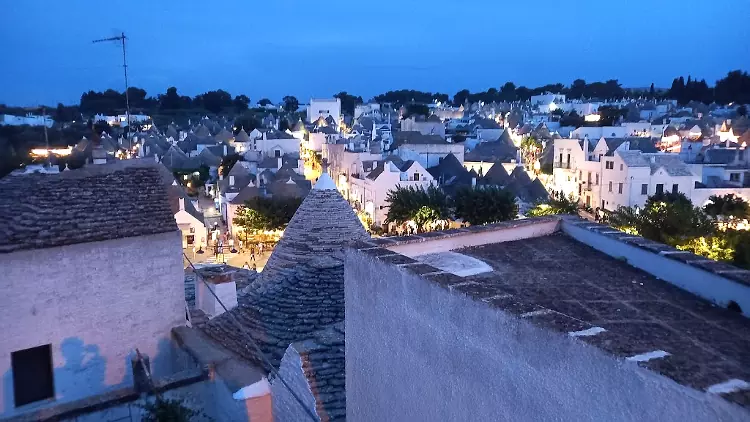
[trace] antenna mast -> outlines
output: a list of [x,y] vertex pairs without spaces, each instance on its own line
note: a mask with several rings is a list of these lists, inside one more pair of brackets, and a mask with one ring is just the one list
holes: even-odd
[[131,122],[130,115],[129,101],[128,86],[127,65],[126,56],[126,40],[127,38],[123,31],[121,35],[113,37],[95,40],[94,39],[93,43],[107,42],[116,41],[121,43],[123,56],[123,63],[125,86],[126,112],[126,140],[129,140],[129,131]]

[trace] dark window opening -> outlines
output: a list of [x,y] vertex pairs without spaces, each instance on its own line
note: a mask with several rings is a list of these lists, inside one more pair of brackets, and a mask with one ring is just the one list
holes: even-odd
[[647,195],[648,191],[648,184],[642,184],[641,189],[641,194],[643,195]]
[[47,399],[54,397],[53,367],[52,363],[51,345],[48,344],[11,353],[11,360],[13,379],[13,388],[16,407]]
[[664,190],[664,185],[662,184],[657,184],[656,187],[656,194],[663,194]]
[[673,184],[672,189],[672,193],[675,194],[679,192],[679,188],[678,184]]
[[276,158],[281,157],[281,152],[280,150],[276,150],[275,149],[274,154]]

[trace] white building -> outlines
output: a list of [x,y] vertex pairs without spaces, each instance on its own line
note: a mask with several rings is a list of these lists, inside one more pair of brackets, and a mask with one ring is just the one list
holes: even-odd
[[[182,255],[179,232],[170,208],[157,164],[148,166],[125,168],[110,165],[92,166],[59,174],[4,178],[0,183],[6,200],[25,205],[8,214],[9,208],[0,209],[0,218],[6,221],[21,213],[24,223],[9,225],[0,242],[0,267],[4,270],[0,282],[3,292],[0,302],[0,329],[5,336],[0,345],[0,371],[4,376],[0,389],[0,419],[55,407],[133,385],[133,359],[138,351],[149,358],[153,377],[173,374],[179,365],[171,345],[171,329],[186,324],[186,309]],[[73,195],[84,187],[88,195]]]
[[340,122],[342,117],[341,112],[341,101],[337,97],[332,99],[311,99],[308,107],[307,108],[307,121],[311,123],[317,120],[321,117],[325,118],[331,116],[337,124]]
[[564,94],[560,94],[544,93],[546,94],[531,96],[530,99],[531,105],[534,107],[538,107],[539,111],[543,113],[548,113],[554,111],[559,108],[558,104],[562,104],[566,102],[566,97]]
[[41,116],[30,114],[23,116],[18,116],[6,114],[0,114],[0,126],[8,125],[9,126],[20,126],[24,125],[35,126],[43,126],[52,127],[54,120],[49,116]]
[[[261,137],[253,141],[253,150],[261,153],[266,156],[273,157],[280,157],[286,154],[295,154],[299,156],[300,152],[300,140],[287,133],[273,129],[262,131]],[[250,136],[254,135],[252,131]]]
[[445,139],[445,125],[437,115],[432,115],[426,118],[412,116],[401,121],[401,130],[403,131],[418,132],[424,135],[438,135]]
[[349,178],[349,193],[345,196],[356,210],[365,212],[376,226],[384,225],[388,211],[388,205],[386,201],[388,192],[395,189],[399,186],[408,187],[426,188],[431,184],[435,184],[434,179],[426,169],[417,162],[412,160],[404,162],[398,160],[389,159],[379,162],[373,161],[374,168],[365,175],[361,174]]
[[382,116],[380,108],[380,104],[376,103],[368,103],[366,104],[359,104],[355,106],[354,116],[355,120],[361,116],[366,116],[375,118],[379,118]]
[[697,206],[703,206],[711,195],[722,195],[732,193],[745,198],[750,197],[750,189],[742,187],[744,180],[732,173],[743,174],[747,169],[737,171],[725,170],[722,166],[685,163],[678,154],[662,153],[644,153],[638,150],[630,150],[630,141],[624,141],[616,145],[608,145],[605,139],[601,139],[591,148],[587,139],[556,139],[554,145],[553,178],[553,189],[578,198],[582,204],[594,209],[598,208],[613,211],[622,206],[643,206],[648,198],[656,193],[678,192],[685,194]]

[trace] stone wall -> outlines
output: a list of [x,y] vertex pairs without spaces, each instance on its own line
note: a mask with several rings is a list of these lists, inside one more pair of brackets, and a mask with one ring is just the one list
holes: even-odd
[[[0,255],[0,286],[4,294],[0,297],[0,329],[4,339],[0,344],[0,416],[10,416],[27,410],[78,399],[132,384],[130,357],[136,348],[150,358],[154,376],[160,376],[174,372],[173,348],[169,338],[171,328],[185,323],[184,279],[179,231],[170,233],[26,251]],[[55,401],[46,401],[15,408],[14,404],[11,359],[12,352],[51,343],[53,359]]]

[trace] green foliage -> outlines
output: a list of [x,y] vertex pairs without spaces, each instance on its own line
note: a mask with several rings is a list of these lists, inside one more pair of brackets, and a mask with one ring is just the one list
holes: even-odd
[[257,197],[246,201],[243,205],[238,208],[233,224],[242,227],[247,231],[270,230],[278,230],[283,229],[287,225],[302,202],[302,198],[269,198]]
[[698,237],[706,237],[713,233],[714,226],[711,220],[701,209],[694,207],[689,199],[683,193],[663,193],[649,197],[643,209],[621,207],[609,216],[608,221],[615,228],[637,233],[646,238],[671,245],[683,245]]
[[241,113],[247,111],[250,103],[250,98],[245,95],[237,95],[232,102],[235,110],[236,112]]
[[435,93],[404,89],[404,90],[389,91],[383,94],[374,97],[375,102],[392,104],[396,107],[412,103],[423,104],[427,104],[431,103],[435,100],[443,102],[448,102],[449,98],[448,94]]
[[258,104],[262,107],[264,107],[268,105],[272,104],[272,102],[271,100],[267,98],[264,98],[260,100],[259,99]]
[[296,112],[299,107],[299,102],[297,98],[293,96],[284,96],[283,99],[283,103],[284,103],[283,107],[285,111],[289,113],[293,113]]
[[204,416],[202,412],[191,409],[183,405],[182,400],[167,399],[157,396],[153,402],[148,402],[142,406],[145,412],[142,418],[143,422],[191,422],[195,417]]
[[406,107],[406,112],[403,118],[419,115],[427,117],[431,113],[427,105],[419,104],[408,104]]
[[542,151],[542,143],[533,136],[523,136],[520,147],[523,158],[526,165],[531,166],[538,160],[538,158]]
[[572,195],[567,197],[561,192],[556,191],[551,193],[549,200],[544,202],[537,203],[533,208],[526,212],[526,217],[534,217],[564,214],[577,214],[578,208],[577,202]]
[[742,198],[731,193],[723,196],[713,195],[708,198],[711,202],[703,207],[704,212],[713,218],[719,220],[746,219],[750,219],[750,204]]
[[731,262],[734,256],[734,248],[729,239],[725,236],[710,236],[706,237],[702,236],[701,237],[693,238],[680,245],[676,245],[677,249],[691,252],[695,254],[703,256],[713,260]]
[[484,188],[468,187],[457,190],[454,196],[453,201],[455,209],[455,217],[467,222],[472,225],[478,225],[510,220],[515,219],[518,213],[518,209],[515,199],[515,195],[509,191],[495,186],[482,187]]
[[446,220],[450,218],[451,212],[449,199],[445,193],[440,189],[434,186],[430,186],[426,189],[418,188],[412,186],[406,187],[397,186],[397,188],[388,192],[386,202],[390,205],[385,223],[393,223],[402,224],[408,221],[414,221],[418,225],[420,229],[424,229],[426,224],[435,222],[439,220]]
[[341,103],[341,107],[342,113],[353,117],[356,105],[363,103],[363,99],[359,96],[355,96],[351,95],[344,91],[334,95],[334,97],[340,99]]
[[219,168],[219,174],[223,176],[223,177],[227,177],[229,172],[237,161],[241,161],[243,157],[239,154],[235,153],[236,154],[232,154],[222,157],[222,159]]
[[235,134],[241,129],[243,129],[248,133],[257,128],[261,127],[261,122],[258,117],[257,114],[251,111],[249,111],[235,118],[234,125],[236,129]]

